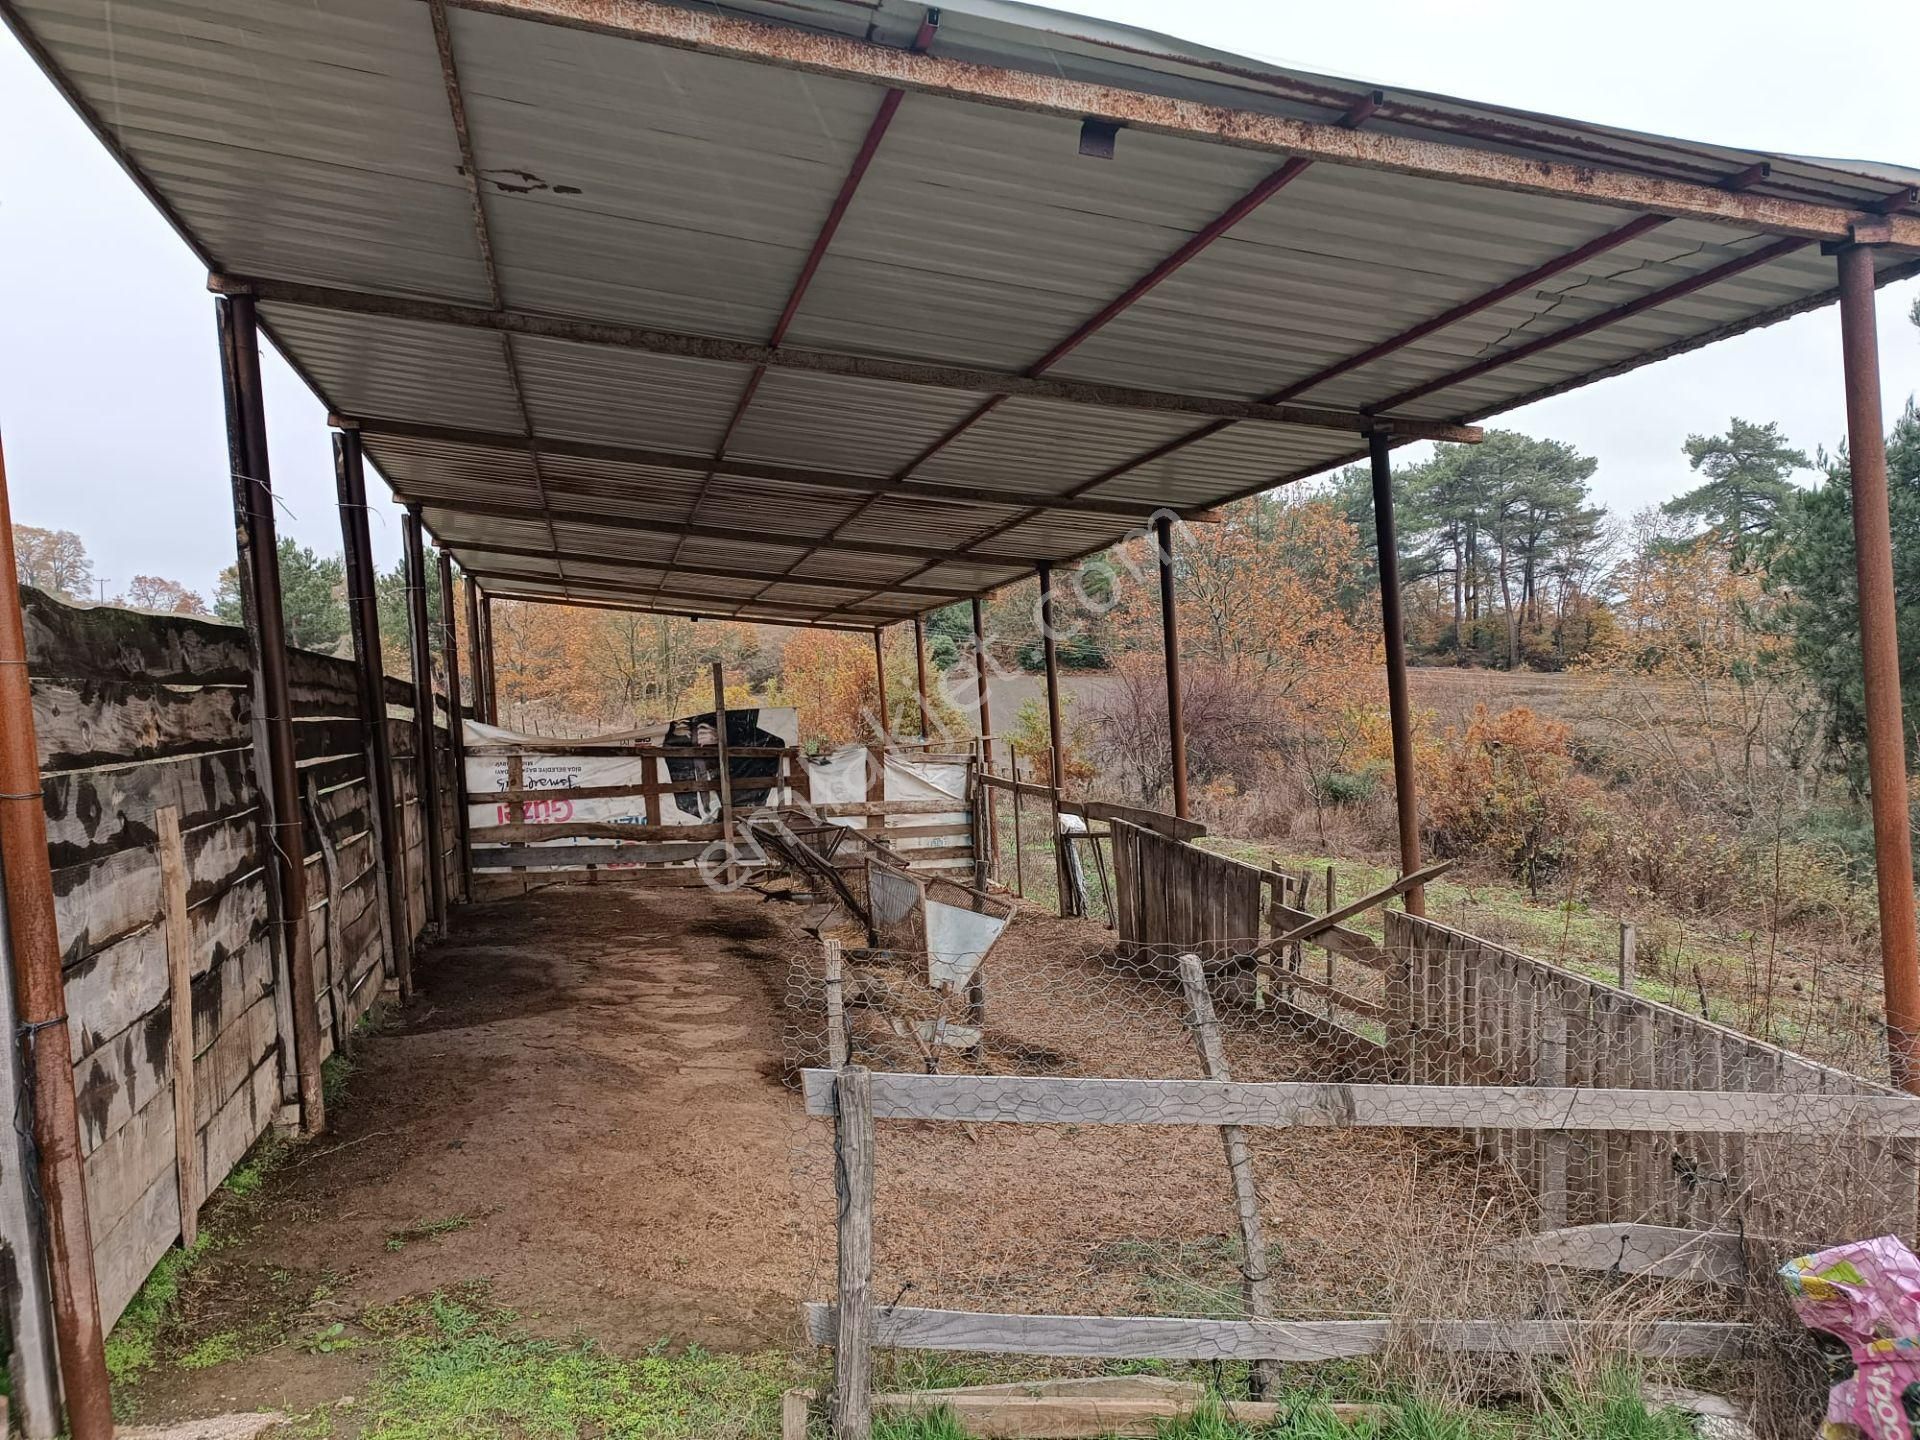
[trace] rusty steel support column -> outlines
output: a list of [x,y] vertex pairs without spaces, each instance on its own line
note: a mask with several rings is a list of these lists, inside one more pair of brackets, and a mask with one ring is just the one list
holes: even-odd
[[[992,774],[992,733],[986,648],[982,601],[977,595],[970,601],[976,677],[977,731],[980,738],[978,760],[982,775]],[[997,842],[997,803],[992,787],[981,782],[978,815],[986,833],[975,835],[975,886],[984,891],[993,868],[993,855]]]
[[1917,934],[1889,498],[1877,340],[1872,249],[1851,244],[1838,252],[1842,344],[1869,771],[1883,970],[1884,1004],[1891,1077],[1900,1088],[1920,1094],[1920,938]]
[[[21,1067],[32,1097],[31,1114],[15,1116],[15,1124],[30,1124],[43,1217],[59,1370],[72,1440],[113,1440],[114,1426],[95,1272],[62,967],[21,606],[4,461],[0,453],[0,799],[0,871],[19,1032],[5,1043],[19,1043]],[[17,1268],[25,1276],[38,1268],[23,1261]]]
[[920,738],[926,740],[931,738],[931,715],[926,660],[926,649],[922,618],[916,614],[912,622],[915,651],[916,677],[916,690]]
[[1050,836],[1056,863],[1056,879],[1059,913],[1064,917],[1073,912],[1069,901],[1069,871],[1061,829],[1059,803],[1063,784],[1063,756],[1061,708],[1058,681],[1057,652],[1051,564],[1044,561],[1037,566],[1040,599],[1039,604],[1047,696],[1050,780]]
[[1171,516],[1161,515],[1153,522],[1159,583],[1174,813],[1181,819],[1189,818],[1189,802],[1186,735],[1173,563]]
[[874,657],[878,695],[878,708],[881,730],[880,742],[884,745],[891,739],[891,717],[888,710],[887,691],[882,628],[877,628],[873,631]]
[[438,553],[438,576],[442,618],[441,629],[443,664],[446,671],[449,696],[449,744],[452,773],[452,796],[454,803],[454,831],[458,850],[461,899],[466,903],[471,901],[471,860],[468,829],[467,789],[464,770],[464,718],[452,564],[450,554],[442,546]]
[[976,596],[971,601],[972,627],[975,650],[976,686],[978,719],[977,730],[982,739],[992,736],[987,668],[982,601]]
[[[1385,652],[1401,874],[1410,874],[1421,866],[1421,853],[1414,754],[1391,475],[1389,436],[1378,430],[1369,436],[1373,503],[1375,518],[1383,641]],[[1408,914],[1424,916],[1424,887],[1417,886],[1406,891],[1403,903]]]
[[471,575],[463,575],[462,589],[468,634],[469,685],[472,693],[474,718],[481,723],[490,723],[482,645],[481,610],[478,585]]
[[336,483],[342,530],[349,616],[371,774],[371,795],[379,818],[378,833],[385,876],[384,895],[393,942],[392,975],[404,998],[412,992],[411,961],[412,941],[408,924],[408,890],[403,817],[396,804],[391,738],[387,722],[384,663],[377,598],[377,574],[371,551],[361,437],[348,429],[334,433]]
[[402,524],[414,706],[419,792],[431,918],[437,934],[446,934],[448,913],[444,867],[445,843],[439,799],[439,777],[434,754],[435,702],[432,681],[431,642],[421,524],[416,507],[409,507]]
[[266,774],[260,776],[268,810],[265,829],[275,873],[286,964],[295,1075],[303,1132],[312,1135],[326,1128],[321,1069],[321,1039],[304,878],[304,833],[295,747],[277,537],[259,361],[257,321],[253,296],[238,295],[216,301],[236,520],[237,571],[256,675],[257,732],[264,740]]
[[483,671],[485,677],[486,723],[498,726],[499,718],[495,640],[492,619],[493,598],[483,592],[480,599]]

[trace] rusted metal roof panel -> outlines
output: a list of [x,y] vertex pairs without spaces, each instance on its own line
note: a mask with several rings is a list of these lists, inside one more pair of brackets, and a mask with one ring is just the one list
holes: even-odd
[[[783,361],[810,348],[1241,400],[1264,398],[1452,422],[1482,416],[1826,301],[1835,277],[1817,248],[1716,219],[1647,222],[1609,205],[1322,161],[1300,170],[1282,155],[1122,129],[1110,160],[1082,155],[1078,120],[915,92],[893,103],[871,82],[481,12],[449,0],[450,72],[418,0],[0,0],[0,10],[207,262],[224,272],[407,297],[781,345]],[[1356,457],[1358,433],[1026,398],[986,403],[985,377],[937,386],[744,364],[278,302],[260,307],[272,335],[336,413],[435,431],[433,440],[368,432],[369,457],[457,554],[489,574],[643,604],[706,599],[740,612],[882,619],[1019,577],[1037,559],[1065,560],[1126,535],[1156,505],[1193,510]],[[1857,209],[1897,204],[1920,172],[1699,144],[1288,69],[1128,28],[1000,0],[942,5],[934,55],[1323,124],[1349,117],[1369,130],[1511,156]],[[900,0],[736,0],[705,10],[900,48],[924,40],[925,6]],[[721,458],[838,472],[837,485],[712,473]],[[1031,499],[1077,495],[1139,508],[1138,517],[1030,507]],[[915,492],[933,484],[1021,494],[1006,505]],[[1920,272],[1915,253],[1889,250],[1876,261],[1885,277]],[[558,453],[566,442],[649,451],[649,458]]]

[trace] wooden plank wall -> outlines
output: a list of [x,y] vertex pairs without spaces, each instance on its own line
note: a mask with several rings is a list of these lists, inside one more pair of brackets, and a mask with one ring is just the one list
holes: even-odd
[[294,689],[295,747],[301,782],[310,942],[324,1055],[338,1047],[379,996],[384,976],[392,971],[386,949],[379,836],[374,824],[375,798],[369,776],[370,758],[363,743],[356,672],[350,660],[297,650],[289,654]]
[[1143,947],[1216,946],[1226,942],[1264,939],[1263,920],[1268,910],[1262,891],[1274,883],[1286,885],[1286,877],[1202,850],[1135,825],[1112,820],[1113,896],[1116,928],[1122,943]]
[[[99,1284],[105,1318],[111,1323],[180,1231],[171,1054],[172,1010],[155,814],[163,806],[177,808],[187,864],[196,1134],[192,1145],[201,1195],[218,1185],[279,1112],[291,1080],[281,1072],[290,1017],[284,1013],[255,758],[252,680],[243,630],[202,620],[66,605],[23,590],[28,650]],[[332,657],[294,650],[290,656],[315,972],[323,1034],[334,1044],[378,996],[387,964],[371,798],[352,666]]]
[[197,1156],[205,1189],[217,1184],[270,1122],[281,1103],[275,961],[253,754],[251,679],[244,634],[236,628],[181,618],[70,608],[24,590],[29,655],[97,1268],[104,1316],[111,1322],[179,1231],[167,961],[154,811],[178,806],[189,874]]
[[[1633,1089],[1890,1095],[1896,1092],[1694,1016],[1428,920],[1388,911],[1385,948],[1402,976],[1387,991],[1403,1009],[1403,1025],[1389,1028],[1395,1078],[1416,1084],[1556,1084]],[[1915,1144],[1838,1134],[1823,1142],[1751,1142],[1733,1135],[1665,1136],[1611,1132],[1548,1139],[1489,1131],[1479,1137],[1483,1152],[1506,1165],[1533,1191],[1546,1226],[1629,1221],[1704,1229],[1744,1223],[1746,1230],[1800,1236],[1813,1213],[1850,1214],[1846,1223],[1915,1234]]]

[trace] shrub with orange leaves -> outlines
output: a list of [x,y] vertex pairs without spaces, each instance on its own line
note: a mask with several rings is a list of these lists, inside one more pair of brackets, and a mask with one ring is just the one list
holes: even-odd
[[802,744],[827,749],[872,739],[878,701],[871,642],[861,636],[837,631],[806,629],[795,631],[786,642],[773,698],[778,703],[793,706],[798,713],[798,731]]
[[1463,733],[1450,727],[1438,745],[1422,755],[1429,834],[1436,854],[1494,857],[1537,896],[1542,885],[1568,866],[1591,860],[1603,820],[1600,787],[1577,772],[1571,727],[1520,706],[1493,715],[1480,705]]

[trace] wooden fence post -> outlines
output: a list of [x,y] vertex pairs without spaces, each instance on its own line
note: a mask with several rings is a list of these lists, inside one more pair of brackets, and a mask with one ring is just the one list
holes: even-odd
[[1619,936],[1618,977],[1618,987],[1630,992],[1634,990],[1636,978],[1637,958],[1637,940],[1636,929],[1632,921],[1621,922]]
[[825,943],[825,1001],[829,1066],[835,1069],[844,1068],[850,1059],[845,1022],[843,986],[843,959],[841,941],[828,938]]
[[191,978],[192,964],[191,928],[188,910],[188,872],[177,806],[158,806],[155,817],[162,882],[170,1009],[170,1037],[177,1178],[182,1247],[190,1250],[197,1241],[197,1215],[203,1192],[195,1138],[194,1044],[193,1039]]
[[[1566,999],[1559,985],[1548,985],[1542,989],[1542,1002],[1537,1019],[1539,1034],[1534,1084],[1557,1088],[1567,1083],[1568,1025]],[[1547,1132],[1540,1137],[1540,1170],[1536,1180],[1541,1228],[1545,1230],[1561,1228],[1567,1224],[1568,1136],[1564,1133]]]
[[856,1065],[839,1071],[835,1083],[836,1190],[838,1207],[837,1329],[835,1333],[833,1431],[836,1440],[869,1440],[871,1429],[871,1296],[874,1195],[874,1135],[870,1071]]
[[[1249,1149],[1242,1126],[1229,1124],[1220,1127],[1243,1245],[1243,1287],[1247,1316],[1256,1319],[1270,1318],[1274,1313],[1272,1285],[1259,1208],[1258,1192]],[[1217,1081],[1232,1080],[1220,1040],[1218,1022],[1199,957],[1191,953],[1179,957],[1179,970],[1191,1020],[1195,1042],[1206,1078]],[[1271,1360],[1255,1360],[1250,1369],[1250,1387],[1254,1400],[1274,1391],[1279,1377],[1276,1365]]]

